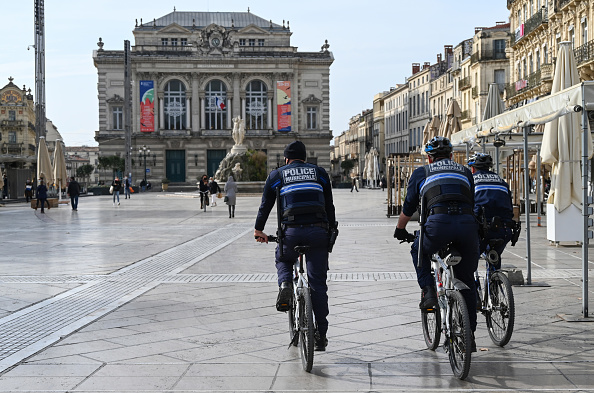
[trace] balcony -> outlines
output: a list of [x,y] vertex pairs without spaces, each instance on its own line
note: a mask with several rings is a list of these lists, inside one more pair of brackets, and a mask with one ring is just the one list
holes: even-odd
[[506,88],[506,98],[509,99],[517,95],[530,90],[540,85],[542,80],[542,68],[536,71],[529,75],[527,79],[522,79],[515,82],[510,83]]
[[464,90],[471,87],[471,79],[469,76],[461,79],[460,80],[458,86],[458,87],[460,90]]
[[19,129],[24,126],[24,124],[23,120],[2,120],[0,124],[0,127],[8,129],[12,129],[19,128]]
[[574,53],[578,66],[591,61],[594,60],[594,40],[593,40],[586,43],[575,49],[574,48]]
[[540,69],[541,75],[541,81],[552,81],[552,80],[554,76],[554,69],[553,64],[548,63],[546,64],[542,64]]
[[521,40],[545,24],[548,24],[548,12],[546,8],[542,8],[537,12],[524,23],[522,27],[518,28],[515,33],[512,33],[511,41],[511,45],[515,45]]
[[556,10],[560,10],[562,8],[566,5],[572,2],[574,0],[557,0],[556,3]]
[[478,62],[485,61],[502,60],[506,60],[506,53],[501,51],[485,50],[481,50],[483,51],[473,53],[471,56],[471,64],[474,64]]
[[478,97],[478,87],[474,86],[476,87],[472,87],[472,97],[474,98]]
[[22,154],[23,144],[21,143],[4,143],[3,142],[1,151],[5,154],[17,155],[21,155]]

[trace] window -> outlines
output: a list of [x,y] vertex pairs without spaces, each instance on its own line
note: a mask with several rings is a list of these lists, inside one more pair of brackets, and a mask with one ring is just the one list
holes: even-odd
[[308,130],[313,130],[317,129],[317,116],[318,108],[316,107],[307,107],[306,111],[307,113],[307,125],[306,125]]
[[246,129],[266,129],[265,121],[268,108],[267,107],[267,89],[265,84],[259,80],[254,80],[249,83],[246,88]]
[[246,44],[246,39],[242,38],[240,39],[239,40],[239,45],[241,46],[245,46]]
[[176,38],[171,38],[171,46],[177,46],[178,44],[178,39]]
[[181,130],[186,128],[186,96],[184,84],[178,80],[171,80],[166,84],[164,94],[164,110],[165,130]]
[[537,71],[538,70],[540,70],[541,62],[540,55],[540,51],[537,49],[535,53],[536,58],[535,62]]
[[264,46],[265,40],[263,39],[258,39],[258,46]]
[[205,105],[206,129],[221,130],[226,128],[227,113],[226,106],[227,99],[226,86],[221,80],[212,80],[207,85],[205,92]]
[[543,47],[543,64],[547,64],[548,58],[547,46],[545,44]]
[[10,131],[8,135],[8,143],[17,143],[16,131]]
[[122,130],[123,128],[123,107],[119,106],[112,108],[112,129],[117,130]]
[[586,44],[588,41],[588,30],[587,19],[584,17],[582,20],[582,44]]
[[500,92],[500,93],[504,91],[503,90],[505,86],[505,70],[503,69],[496,69],[498,70],[494,70],[494,82],[498,85]]
[[162,46],[167,46],[168,44],[168,39],[166,38],[162,38],[161,41]]
[[180,43],[181,41],[181,46],[187,46],[187,38],[181,38]]
[[505,57],[506,41],[502,39],[497,39],[499,40],[494,40],[494,49],[495,59],[505,59]]
[[9,110],[9,121],[16,121],[16,111],[13,110]]
[[248,42],[249,46],[255,46],[256,44],[256,40],[254,39],[248,39]]

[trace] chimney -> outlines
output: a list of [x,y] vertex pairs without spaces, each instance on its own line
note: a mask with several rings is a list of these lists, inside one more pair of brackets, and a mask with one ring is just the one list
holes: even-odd
[[429,68],[430,66],[430,62],[424,62],[423,68],[422,69],[424,70]]
[[438,64],[442,62],[442,54],[438,53],[440,54],[437,54],[437,62]]
[[420,71],[420,63],[412,63],[412,75],[414,75]]
[[444,52],[446,56],[454,54],[453,53],[453,46],[451,45],[444,45]]
[[475,34],[476,34],[484,29],[484,27],[475,27]]

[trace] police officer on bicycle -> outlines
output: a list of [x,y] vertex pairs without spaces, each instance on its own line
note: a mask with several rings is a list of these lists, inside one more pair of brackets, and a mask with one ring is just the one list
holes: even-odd
[[470,289],[461,291],[465,299],[469,312],[471,329],[474,333],[476,326],[476,292],[473,274],[478,265],[479,251],[478,225],[473,214],[474,198],[474,182],[470,169],[451,160],[453,147],[449,139],[438,136],[431,139],[426,145],[424,149],[428,156],[429,164],[415,169],[410,178],[406,196],[394,235],[399,240],[412,240],[412,235],[407,232],[406,226],[420,203],[421,197],[425,199],[426,220],[424,226],[424,237],[422,246],[424,262],[421,267],[417,267],[419,240],[419,236],[416,237],[411,248],[411,253],[417,276],[418,284],[422,290],[419,308],[424,309],[437,307],[437,296],[431,271],[430,256],[450,243],[458,250],[462,258],[459,264],[454,267],[455,277],[465,283]]
[[[494,250],[499,254],[499,260],[495,263],[495,268],[499,269],[501,265],[501,254],[507,244],[513,238],[513,231],[516,225],[513,219],[513,208],[510,189],[508,184],[497,174],[491,171],[493,164],[492,158],[489,154],[481,153],[477,153],[468,160],[468,165],[471,169],[473,174],[475,185],[474,204],[474,210],[475,214],[485,224],[485,230],[480,242],[480,253],[486,252],[490,240],[495,239],[503,239],[502,243],[495,245]],[[512,246],[516,243],[512,241]]]
[[329,312],[326,280],[328,267],[329,229],[336,227],[335,211],[330,180],[325,170],[315,165],[306,163],[306,147],[300,140],[288,144],[284,151],[286,165],[272,171],[266,181],[255,225],[254,235],[258,242],[268,242],[268,237],[263,231],[267,220],[276,199],[276,191],[279,187],[282,212],[282,228],[283,244],[282,257],[278,246],[276,250],[276,265],[278,277],[279,291],[276,306],[277,310],[283,312],[288,311],[291,305],[293,289],[293,266],[298,256],[293,247],[299,245],[311,247],[306,254],[308,281],[311,288],[312,305],[317,327],[315,338],[315,350],[324,351],[327,344],[326,334],[328,327],[327,316]]

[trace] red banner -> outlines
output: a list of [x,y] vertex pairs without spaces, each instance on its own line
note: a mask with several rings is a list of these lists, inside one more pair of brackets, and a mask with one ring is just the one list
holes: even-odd
[[277,115],[278,131],[283,131],[287,132],[291,131],[291,90],[290,92],[291,85],[291,81],[277,81]]
[[155,132],[154,119],[154,81],[140,81],[140,131],[143,132]]

